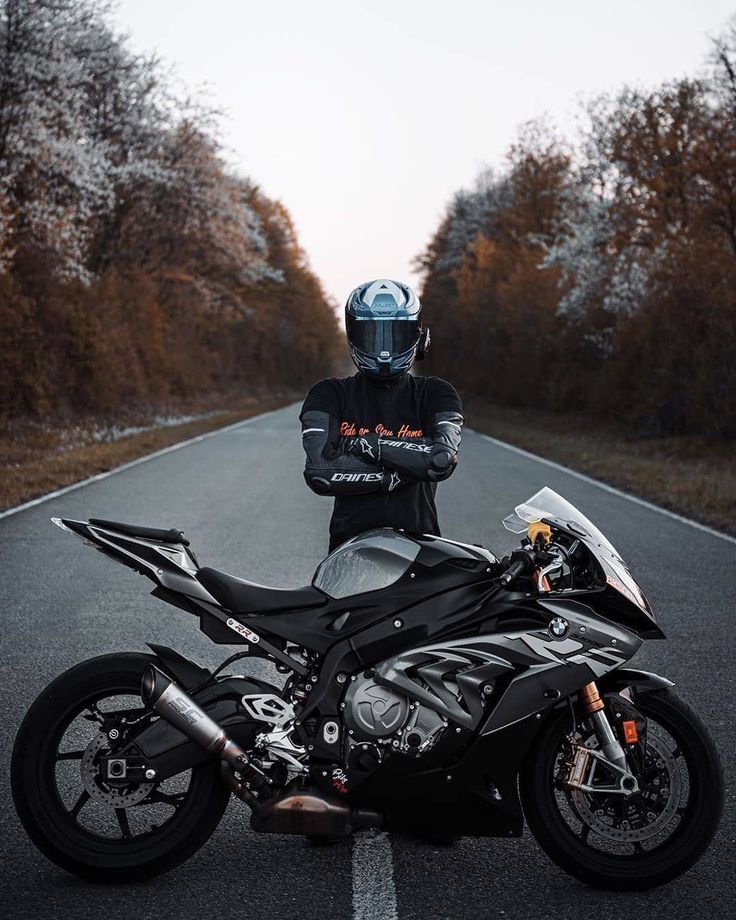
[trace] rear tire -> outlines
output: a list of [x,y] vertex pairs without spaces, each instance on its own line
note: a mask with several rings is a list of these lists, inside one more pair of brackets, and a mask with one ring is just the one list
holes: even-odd
[[689,706],[668,689],[638,695],[634,705],[650,721],[662,727],[676,741],[678,754],[686,763],[688,778],[688,802],[676,813],[681,819],[679,824],[662,843],[649,850],[635,848],[631,854],[604,852],[588,843],[589,831],[582,840],[565,819],[559,807],[554,779],[560,751],[571,725],[571,714],[566,710],[543,727],[537,748],[527,760],[521,778],[522,803],[528,824],[537,842],[552,860],[570,874],[592,886],[616,890],[644,890],[670,881],[689,869],[699,859],[710,843],[718,827],[724,800],[723,770],[718,753],[704,724]]
[[[138,881],[163,873],[185,861],[207,841],[218,825],[231,795],[220,780],[218,761],[192,768],[188,787],[177,795],[173,815],[147,831],[126,836],[123,826],[130,832],[129,814],[135,813],[135,808],[108,809],[120,820],[121,837],[102,836],[82,825],[65,805],[57,781],[60,741],[75,719],[90,719],[81,713],[95,707],[96,701],[115,696],[138,697],[140,707],[140,685],[144,667],[157,661],[154,656],[137,653],[122,653],[101,656],[74,666],[51,683],[34,702],[19,728],[12,756],[11,781],[14,804],[26,832],[41,852],[60,867],[86,879],[115,883]],[[86,795],[80,774],[80,799]],[[104,809],[104,805],[88,798],[99,809]],[[75,770],[73,765],[68,775],[74,780]]]

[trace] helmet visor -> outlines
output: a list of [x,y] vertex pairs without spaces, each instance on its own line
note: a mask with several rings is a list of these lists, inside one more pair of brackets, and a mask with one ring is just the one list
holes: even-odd
[[355,348],[366,354],[377,357],[383,352],[393,355],[402,354],[416,345],[420,332],[420,323],[414,319],[377,318],[363,319],[349,316],[346,323],[348,339]]

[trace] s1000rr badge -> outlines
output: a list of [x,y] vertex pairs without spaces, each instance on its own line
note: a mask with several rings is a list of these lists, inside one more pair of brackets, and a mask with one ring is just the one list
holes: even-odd
[[557,616],[548,624],[548,631],[551,637],[555,639],[562,639],[567,636],[570,627],[568,621],[562,617]]

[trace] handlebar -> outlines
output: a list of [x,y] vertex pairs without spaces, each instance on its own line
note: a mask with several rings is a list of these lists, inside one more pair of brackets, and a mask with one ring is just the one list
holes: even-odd
[[560,563],[556,556],[545,549],[535,549],[531,547],[516,549],[509,558],[509,564],[499,578],[499,582],[502,587],[507,587],[520,576],[524,574],[529,574],[539,567],[542,567],[541,574],[543,575],[559,567]]
[[525,573],[533,570],[536,564],[536,554],[533,550],[521,549],[517,549],[511,555],[509,565],[499,579],[501,585],[505,587],[511,584],[516,578]]
[[500,578],[500,582],[502,586],[506,587],[525,571],[527,564],[524,560],[518,560],[512,563]]

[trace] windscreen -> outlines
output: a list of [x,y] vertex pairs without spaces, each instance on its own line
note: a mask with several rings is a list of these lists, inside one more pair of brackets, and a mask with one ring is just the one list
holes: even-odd
[[544,487],[525,502],[517,506],[514,513],[503,520],[505,528],[517,533],[526,532],[527,524],[538,522],[545,518],[553,518],[569,525],[572,532],[582,536],[586,536],[619,557],[617,550],[597,527],[581,512],[573,505],[549,487]]
[[549,487],[544,487],[525,502],[515,507],[514,513],[503,519],[504,527],[515,533],[525,533],[528,524],[543,521],[566,530],[584,542],[602,566],[608,584],[651,617],[651,609],[644,595],[617,550],[599,529],[577,508]]

